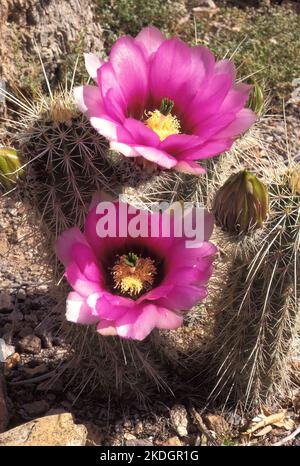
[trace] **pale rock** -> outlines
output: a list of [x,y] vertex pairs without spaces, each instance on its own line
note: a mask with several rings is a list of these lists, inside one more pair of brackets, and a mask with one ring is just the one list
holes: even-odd
[[184,446],[184,443],[180,440],[178,436],[174,436],[174,437],[169,438],[165,441],[157,443],[157,445],[164,446]]
[[200,16],[203,14],[208,14],[209,16],[217,12],[218,11],[218,7],[216,5],[213,0],[198,0],[198,6],[197,6],[193,8],[193,12],[195,16]]
[[131,439],[126,441],[126,446],[153,446],[153,444],[151,440],[149,439]]
[[213,414],[209,414],[205,416],[205,418],[206,422],[209,429],[213,431],[220,437],[226,437],[230,431],[230,427],[226,420],[222,417],[223,416]]
[[41,339],[35,335],[31,334],[24,337],[19,341],[19,346],[20,352],[24,353],[37,354],[41,351]]
[[0,446],[85,446],[87,435],[87,428],[83,425],[75,424],[70,413],[63,413],[39,418],[12,429],[0,435]]
[[0,338],[0,363],[5,363],[6,359],[10,356],[15,352],[15,347],[6,343],[4,339]]
[[170,412],[170,418],[174,428],[180,437],[186,437],[188,433],[187,429],[188,425],[188,420],[186,408],[182,405],[174,405]]

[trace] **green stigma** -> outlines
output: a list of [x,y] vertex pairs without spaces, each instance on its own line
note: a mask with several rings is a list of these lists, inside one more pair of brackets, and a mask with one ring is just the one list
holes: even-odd
[[129,266],[131,267],[135,267],[137,263],[138,257],[136,254],[130,252],[130,253],[127,254],[124,260],[124,263]]
[[171,100],[167,98],[163,98],[165,99],[162,99],[160,109],[159,108],[160,113],[166,116],[170,114],[172,112],[174,105],[174,101]]

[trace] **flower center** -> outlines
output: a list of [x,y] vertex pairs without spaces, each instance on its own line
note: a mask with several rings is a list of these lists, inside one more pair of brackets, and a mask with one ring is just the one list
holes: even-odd
[[118,289],[123,293],[132,296],[136,296],[143,291],[149,291],[153,284],[157,272],[154,261],[152,259],[139,257],[134,253],[130,253],[119,257],[117,262],[112,269],[112,274],[114,282],[114,288]]
[[171,135],[180,133],[180,123],[177,118],[177,117],[172,115],[171,113],[175,103],[171,100],[166,98],[162,100],[161,105],[159,111],[158,109],[146,113],[147,118],[144,122],[147,126],[153,130],[159,137],[161,141]]

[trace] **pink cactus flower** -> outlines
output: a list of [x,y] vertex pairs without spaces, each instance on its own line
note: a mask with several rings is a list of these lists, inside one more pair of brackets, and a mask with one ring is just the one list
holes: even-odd
[[154,164],[165,169],[174,169],[180,172],[200,174],[206,171],[195,161],[212,157],[230,149],[236,137],[247,130],[255,122],[256,116],[250,109],[244,108],[248,98],[251,86],[241,83],[235,83],[236,71],[233,62],[229,60],[216,61],[210,50],[203,46],[190,47],[178,38],[166,39],[157,28],[149,26],[145,28],[134,38],[127,36],[118,39],[112,48],[108,61],[104,62],[97,56],[90,53],[85,55],[86,69],[98,86],[86,85],[75,89],[75,99],[80,110],[86,114],[94,128],[110,141],[111,149],[118,151],[127,157],[133,157],[139,162]]
[[[216,249],[214,245],[208,241],[213,228],[213,220],[209,213],[204,216],[203,240],[195,247],[187,248],[185,242],[187,237],[163,236],[161,216],[159,212],[157,223],[159,229],[158,238],[149,235],[136,237],[121,236],[118,221],[115,237],[100,237],[97,233],[97,224],[104,214],[98,214],[96,206],[91,208],[87,216],[83,234],[78,228],[72,228],[62,233],[56,244],[56,253],[65,266],[65,275],[73,290],[68,294],[66,306],[66,319],[79,324],[97,324],[97,331],[103,335],[115,335],[128,339],[143,340],[154,328],[165,329],[175,329],[182,325],[184,313],[207,296],[206,283],[212,272],[212,263]],[[127,203],[114,203],[117,214],[121,207],[125,208],[129,219],[133,218]],[[152,212],[137,211],[146,217],[151,221]]]

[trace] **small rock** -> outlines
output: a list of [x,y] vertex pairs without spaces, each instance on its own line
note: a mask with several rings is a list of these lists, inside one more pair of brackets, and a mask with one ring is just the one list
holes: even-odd
[[170,412],[170,418],[174,428],[180,437],[182,437],[187,436],[188,432],[187,431],[188,421],[186,408],[182,405],[174,405]]
[[5,367],[5,371],[9,371],[15,367],[20,363],[21,359],[20,354],[16,352],[14,353],[6,359]]
[[85,446],[87,435],[87,429],[82,425],[75,425],[71,413],[64,413],[62,414],[57,414],[40,418],[17,427],[6,432],[0,435],[0,446]]
[[219,415],[209,414],[205,416],[205,418],[206,422],[209,429],[213,431],[218,435],[216,436],[222,437],[227,436],[230,431],[230,427],[226,420],[221,416]]
[[138,421],[135,427],[135,432],[138,436],[139,435],[143,432],[144,428],[143,423],[140,421]]
[[124,439],[127,441],[128,440],[136,440],[136,438],[133,434],[126,432],[124,435]]
[[130,439],[132,440],[128,440],[124,443],[126,443],[126,446],[153,446],[153,444],[151,440],[147,439]]
[[175,436],[165,440],[167,441],[157,443],[157,445],[164,446],[182,446],[185,444],[178,438],[180,437]]
[[35,335],[31,334],[24,337],[19,341],[19,344],[20,352],[24,353],[37,354],[41,351],[41,339]]
[[[1,372],[0,371],[0,433],[5,431],[6,428],[8,423],[9,418],[7,406],[6,391],[5,379]],[[1,367],[0,370],[1,371]]]
[[13,310],[14,309],[14,305],[12,297],[7,293],[1,292],[0,295],[0,312],[9,312]]
[[5,363],[6,359],[10,356],[15,352],[15,347],[6,343],[4,339],[0,338],[0,363]]
[[29,403],[22,404],[25,411],[29,416],[34,417],[42,414],[49,410],[49,404],[44,400],[38,400],[40,401],[36,401]]
[[210,16],[217,12],[219,9],[216,5],[213,0],[198,0],[198,4],[199,6],[193,8],[193,12],[195,16],[202,16],[203,14],[207,14]]

